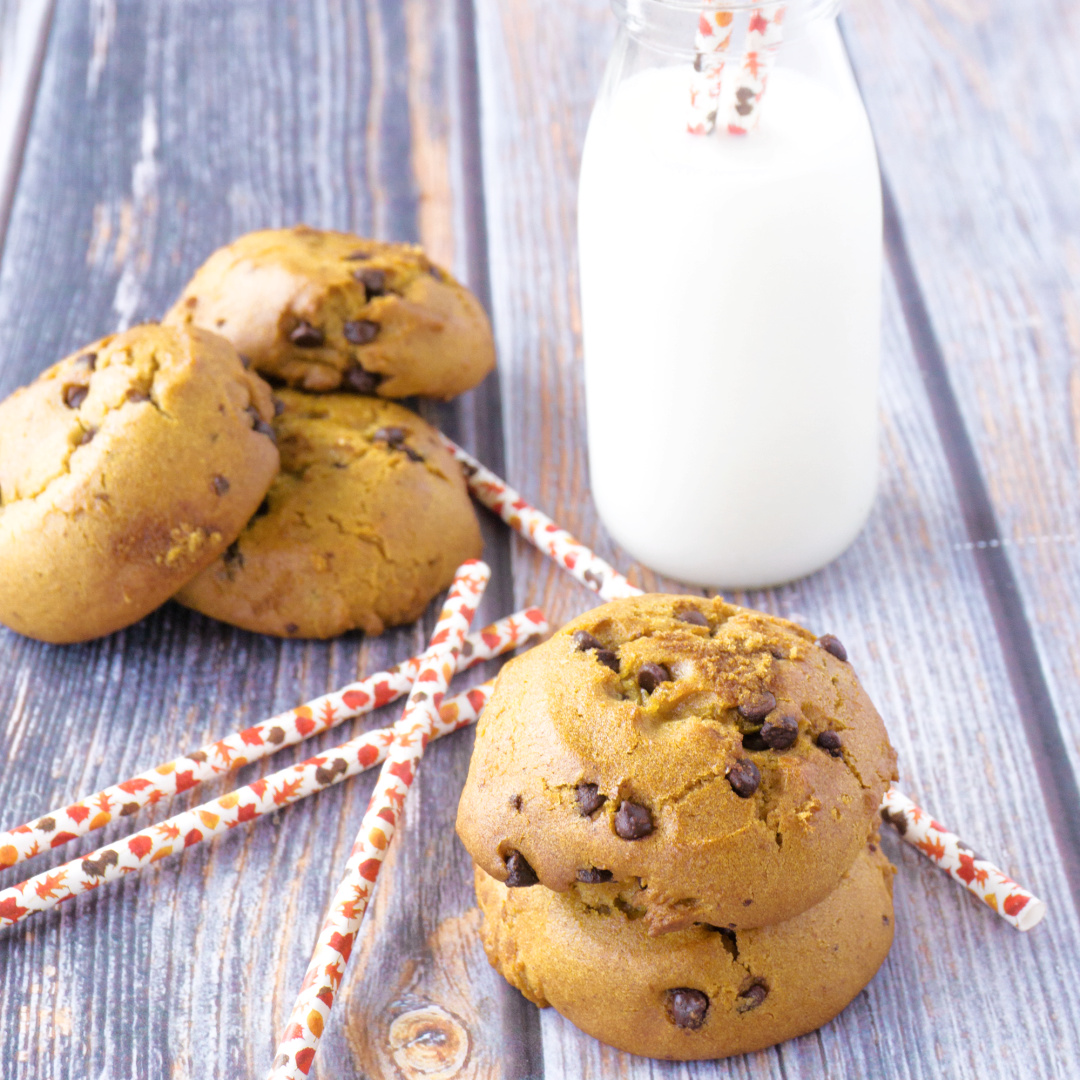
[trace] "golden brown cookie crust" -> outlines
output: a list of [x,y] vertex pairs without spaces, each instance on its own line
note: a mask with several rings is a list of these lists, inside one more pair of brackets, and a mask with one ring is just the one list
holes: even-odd
[[259,504],[277,470],[279,458],[269,427],[274,408],[267,384],[246,370],[229,342],[202,330],[147,325],[105,338],[64,359],[0,404],[0,621],[23,634],[54,643],[85,641],[128,626],[155,608],[226,549]]
[[311,391],[352,390],[392,398],[420,395],[449,399],[477,385],[496,364],[489,320],[476,298],[414,245],[382,243],[350,234],[299,227],[249,233],[213,253],[191,280],[164,320],[168,324],[197,324],[226,336],[260,373],[275,381]]
[[483,942],[491,964],[533,1003],[552,1006],[586,1033],[624,1051],[648,1057],[687,1060],[717,1058],[754,1051],[814,1030],[835,1017],[868,983],[886,958],[893,938],[892,867],[876,847],[863,848],[834,891],[815,906],[784,923],[733,933],[698,925],[656,938],[649,935],[630,892],[607,886],[583,887],[559,894],[543,888],[509,889],[476,867],[475,880],[478,903],[484,915]]
[[[882,795],[895,774],[895,759],[883,723],[850,668],[790,622],[711,598],[652,595],[612,602],[575,619],[542,645],[504,666],[480,724],[457,819],[458,833],[477,864],[500,881],[515,873],[507,861],[516,851],[545,886],[563,892],[584,874],[645,883],[642,901],[651,932],[662,933],[700,921],[742,929],[783,921],[817,903],[834,888],[874,828]],[[760,742],[765,722],[790,726],[795,742],[783,750]],[[665,666],[671,676],[647,693],[641,684],[648,665]],[[826,730],[840,738],[837,757],[817,743]],[[575,633],[595,638],[595,648],[578,648]],[[760,783],[739,785],[757,769]]]
[[458,564],[481,553],[480,530],[459,466],[442,446],[437,432],[414,413],[395,403],[353,394],[312,395],[288,390],[280,391],[281,414],[273,421],[281,454],[281,469],[260,509],[225,555],[189,583],[175,599],[208,615],[250,630],[287,637],[328,638],[356,628],[378,635],[386,626],[415,621],[433,597],[450,584]]

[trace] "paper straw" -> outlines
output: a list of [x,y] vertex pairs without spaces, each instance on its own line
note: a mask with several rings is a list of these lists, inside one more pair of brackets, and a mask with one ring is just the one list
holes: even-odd
[[[1017,929],[1028,930],[1039,922],[1045,914],[1045,904],[986,860],[973,856],[970,849],[896,789],[890,789],[884,797],[881,810],[883,818],[895,824],[905,838]],[[444,442],[465,468],[471,492],[480,501],[500,515],[512,528],[569,571],[580,582],[607,600],[644,594],[584,546],[572,538],[541,512],[530,506],[502,481],[469,455],[444,437]],[[562,535],[573,545],[573,562],[568,565],[561,556],[562,548],[543,538]],[[582,573],[581,567],[594,567],[598,564],[617,578],[617,592],[603,575]],[[907,832],[900,828],[899,821],[905,822]],[[900,814],[894,821],[888,813]]]
[[777,5],[767,12],[758,5],[751,11],[742,61],[735,79],[728,121],[728,133],[735,135],[746,135],[756,128],[760,119],[760,103],[766,91],[769,76],[774,68],[783,36],[782,31],[786,10],[785,5]]
[[894,826],[904,840],[914,847],[1018,930],[1028,932],[1041,921],[1047,912],[1045,903],[1006,875],[997,867],[976,853],[961,839],[936,821],[910,799],[895,789],[890,789],[882,800],[881,815],[883,820]]
[[[350,778],[382,762],[393,739],[392,727],[369,731],[337,747],[191,809],[0,892],[0,926],[14,923],[120,878],[172,854],[257,819]],[[493,679],[443,703],[432,738],[438,738],[474,723],[489,700],[494,683]]]
[[454,670],[453,652],[462,645],[477,601],[491,573],[484,564],[471,561],[460,568],[400,720],[394,725],[393,738],[346,867],[346,872],[333,897],[296,1002],[273,1061],[269,1080],[295,1080],[308,1074],[374,886],[422,754],[439,723],[439,705]]
[[687,129],[690,134],[703,135],[711,133],[715,127],[722,87],[722,77],[732,36],[733,14],[726,10],[715,10],[720,0],[708,0],[704,9],[699,13],[697,31],[695,35],[695,60],[690,85],[689,113],[687,119]]
[[444,435],[441,440],[462,466],[469,489],[474,498],[499,516],[516,532],[567,571],[577,580],[605,600],[641,595],[641,590],[634,586],[620,573],[540,511],[523,499],[521,495],[464,450]]
[[[378,673],[189,753],[8,831],[0,833],[0,868],[10,867],[106,825],[117,816],[129,816],[144,807],[193,788],[208,779],[251,763],[403,697],[412,687],[421,659],[414,657],[384,672]],[[548,628],[542,611],[532,607],[498,621],[467,638],[457,658],[457,673],[510,651],[529,638],[545,633]]]

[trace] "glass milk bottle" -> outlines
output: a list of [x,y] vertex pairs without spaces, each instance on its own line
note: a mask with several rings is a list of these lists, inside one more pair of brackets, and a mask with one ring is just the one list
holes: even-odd
[[882,237],[880,181],[872,134],[834,21],[839,0],[791,0],[786,4],[690,2],[686,0],[612,0],[620,29],[588,130],[580,178],[579,234],[590,472],[595,503],[611,535],[635,558],[668,576],[702,586],[745,588],[778,584],[813,572],[839,555],[859,533],[871,509],[877,481],[877,415]]

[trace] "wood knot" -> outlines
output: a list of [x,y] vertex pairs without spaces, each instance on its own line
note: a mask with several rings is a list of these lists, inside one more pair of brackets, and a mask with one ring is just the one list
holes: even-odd
[[438,1004],[428,1003],[401,1014],[392,1021],[388,1032],[392,1058],[406,1080],[451,1080],[458,1075],[467,1060],[469,1052],[469,1037],[467,1029],[459,1019]]

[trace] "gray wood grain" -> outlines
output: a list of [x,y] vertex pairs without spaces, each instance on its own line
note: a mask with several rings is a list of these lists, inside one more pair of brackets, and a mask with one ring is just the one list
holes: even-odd
[[[542,1016],[546,1072],[564,1077],[816,1076],[949,1077],[1068,1076],[1080,1067],[1075,988],[1058,969],[1058,957],[1075,954],[1080,930],[990,613],[965,535],[955,486],[895,295],[889,286],[883,387],[883,481],[877,508],[864,534],[839,562],[799,584],[735,598],[842,636],[900,751],[904,789],[1046,896],[1052,911],[1045,925],[1025,938],[1003,925],[917,856],[887,836],[887,849],[897,864],[898,941],[880,975],[846,1012],[820,1032],[763,1053],[727,1062],[686,1066],[652,1063],[615,1053],[583,1037],[550,1011]],[[574,260],[574,197],[580,147],[613,25],[604,0],[580,0],[553,8],[536,0],[478,2],[484,99],[486,165],[507,179],[489,190],[489,224],[510,480],[547,506],[560,506],[582,536],[603,537],[588,496]],[[561,587],[566,615],[587,608],[590,597]],[[928,181],[921,196],[931,203],[936,188]],[[537,582],[530,568],[515,581]]]

